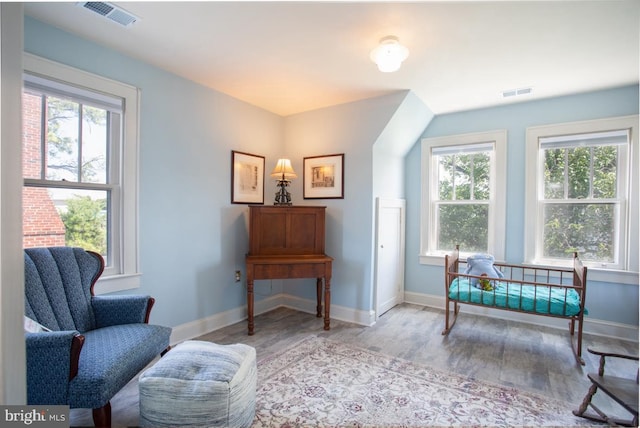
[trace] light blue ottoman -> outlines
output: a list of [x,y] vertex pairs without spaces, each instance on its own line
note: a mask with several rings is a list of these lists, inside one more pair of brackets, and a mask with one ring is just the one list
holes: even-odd
[[185,341],[171,350],[155,364],[140,375],[139,380],[140,426],[147,427],[204,426],[211,427],[249,427],[254,419],[257,373],[255,348],[244,344],[222,345],[201,341]]

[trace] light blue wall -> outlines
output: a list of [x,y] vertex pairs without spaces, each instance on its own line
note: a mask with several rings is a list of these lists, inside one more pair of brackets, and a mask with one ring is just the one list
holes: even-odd
[[373,192],[375,198],[405,198],[404,182],[404,158],[433,118],[434,114],[413,92],[407,91],[402,103],[375,142],[373,153]]
[[[638,85],[581,94],[521,103],[436,116],[425,131],[422,137],[434,137],[502,129],[507,129],[508,135],[507,231],[506,246],[507,262],[522,263],[524,254],[525,159],[525,148],[526,128],[533,126],[637,114],[639,109]],[[418,141],[406,157],[407,223],[407,233],[405,289],[412,292],[440,296],[444,295],[443,267],[420,265],[418,261],[420,220],[420,141]],[[589,281],[587,304],[591,318],[638,326],[638,285],[606,283]]]
[[283,142],[283,118],[82,39],[26,17],[25,22],[25,51],[141,88],[139,217],[142,284],[137,292],[153,295],[156,299],[151,321],[175,326],[246,305],[246,293],[243,283],[234,283],[234,270],[244,270],[244,255],[248,249],[246,226],[246,205],[230,204],[231,149],[267,156],[267,165],[275,162]]
[[[302,171],[302,157],[341,153],[345,154],[344,199],[303,200],[302,180],[293,181],[293,202],[305,205],[327,205],[326,236],[326,253],[334,258],[332,286],[332,304],[364,311],[372,310],[372,273],[373,183],[372,156],[374,144],[406,97],[406,91],[385,96],[349,103],[290,116],[286,118],[285,129],[286,153],[295,159],[294,169]],[[315,287],[297,287],[298,281],[289,280],[286,286],[286,293],[313,299]]]
[[[248,249],[247,206],[230,204],[230,151],[237,150],[266,156],[265,204],[272,204],[275,185],[268,175],[278,157],[288,156],[300,177],[293,181],[291,189],[295,205],[327,205],[326,252],[334,258],[332,304],[368,313],[372,306],[372,247],[373,199],[372,158],[373,146],[400,106],[407,98],[415,105],[415,96],[408,97],[406,91],[286,117],[278,116],[32,19],[25,17],[25,51],[132,85],[142,89],[140,144],[140,254],[142,269],[142,287],[134,292],[149,293],[157,298],[152,321],[174,327],[246,306],[245,282],[234,283],[234,270],[244,271],[244,256]],[[302,157],[345,153],[345,199],[304,200],[302,190]],[[256,302],[283,292],[313,301],[315,297],[315,280],[274,280],[255,282]],[[386,137],[410,147],[433,114],[421,125],[413,118],[412,130],[392,125]]]
[[[142,88],[140,167],[140,253],[143,276],[140,292],[152,294],[158,299],[151,320],[174,327],[246,305],[244,283],[234,283],[233,271],[244,270],[244,255],[247,250],[246,206],[230,204],[230,151],[237,150],[266,156],[266,175],[281,155],[289,156],[300,175],[291,188],[295,204],[327,206],[327,253],[335,257],[332,304],[366,312],[372,310],[373,212],[375,197],[392,195],[407,198],[407,236],[405,290],[442,296],[442,269],[419,265],[417,258],[419,249],[420,159],[419,140],[404,159],[404,183],[380,181],[374,166],[381,165],[387,145],[376,146],[377,140],[405,144],[409,134],[394,126],[394,115],[401,110],[419,117],[409,123],[431,122],[422,136],[428,137],[505,128],[509,131],[508,235],[507,246],[510,261],[522,261],[522,229],[524,225],[524,134],[528,126],[638,113],[638,88],[632,87],[434,117],[425,105],[415,105],[414,95],[402,92],[283,118],[26,17],[25,22],[25,51]],[[302,195],[302,157],[345,152],[345,200],[303,200]],[[637,286],[590,283],[589,308],[594,318],[638,325]],[[313,287],[300,287],[294,280],[256,283],[257,300],[282,292],[313,300]],[[599,304],[612,294],[632,303],[621,307]],[[268,177],[265,183],[265,203],[270,204],[274,187]],[[403,173],[396,161],[389,169]]]

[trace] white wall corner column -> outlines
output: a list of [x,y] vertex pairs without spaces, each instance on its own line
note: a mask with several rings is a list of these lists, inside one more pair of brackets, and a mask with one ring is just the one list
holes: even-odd
[[26,358],[23,323],[24,307],[24,259],[22,249],[22,185],[21,162],[21,106],[23,31],[23,3],[10,3],[2,2],[0,6],[0,209],[0,350],[0,404],[26,404]]

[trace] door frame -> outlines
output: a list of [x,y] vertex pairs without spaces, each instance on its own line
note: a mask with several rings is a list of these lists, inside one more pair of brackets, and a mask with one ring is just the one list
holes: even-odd
[[406,205],[406,200],[398,198],[388,198],[376,197],[376,218],[375,235],[374,258],[374,300],[375,320],[377,321],[380,316],[379,303],[379,295],[378,278],[380,237],[381,233],[380,229],[381,225],[380,218],[380,213],[382,209],[389,208],[400,208],[400,235],[399,239],[400,251],[400,258],[399,262],[400,266],[400,286],[396,295],[397,304],[404,302],[404,283],[405,261],[405,243]]

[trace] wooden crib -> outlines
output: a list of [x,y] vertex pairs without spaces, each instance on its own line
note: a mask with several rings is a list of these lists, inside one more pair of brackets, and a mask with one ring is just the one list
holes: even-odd
[[[574,253],[573,268],[556,268],[527,265],[518,265],[503,263],[494,264],[504,274],[504,278],[497,279],[465,274],[466,261],[459,258],[459,250],[457,246],[453,253],[445,256],[445,295],[446,299],[445,316],[445,327],[441,334],[447,335],[454,325],[460,308],[460,303],[550,317],[568,319],[573,351],[577,361],[583,365],[582,350],[583,318],[586,312],[585,307],[587,279],[587,269],[579,259],[577,253]],[[486,290],[476,288],[473,284],[480,280],[487,284]],[[577,342],[573,343],[577,323]],[[453,314],[451,314],[451,304],[453,304]]]

